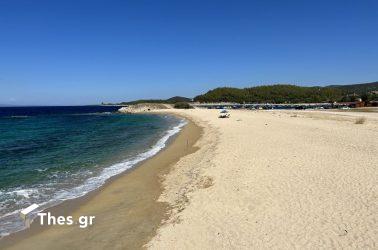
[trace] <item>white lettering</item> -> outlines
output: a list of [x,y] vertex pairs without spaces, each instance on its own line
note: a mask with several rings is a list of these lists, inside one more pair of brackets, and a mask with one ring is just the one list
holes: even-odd
[[44,221],[43,217],[46,216],[46,213],[40,213],[36,214],[40,217],[40,225],[44,225]]
[[72,225],[73,223],[73,221],[72,216],[68,216],[67,219],[67,225]]
[[[46,225],[44,224],[51,225],[73,225],[75,224],[72,216],[66,216],[68,217],[60,216],[56,217],[50,214],[52,213],[49,212],[47,213],[40,213],[36,214],[40,217],[40,225]],[[80,216],[78,220],[80,229],[81,228],[86,228],[94,223],[95,216]]]

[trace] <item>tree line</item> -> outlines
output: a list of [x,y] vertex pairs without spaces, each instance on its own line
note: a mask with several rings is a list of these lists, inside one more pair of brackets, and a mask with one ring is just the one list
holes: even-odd
[[321,87],[317,86],[313,87],[306,87],[287,84],[283,85],[279,84],[275,85],[269,85],[245,88],[241,89],[240,88],[224,87],[213,89],[204,94],[195,97],[194,101],[205,103],[214,102],[254,103],[320,103],[340,101],[353,101],[360,97],[366,101],[378,99],[376,92],[378,89],[378,82],[373,83],[369,83],[369,88],[366,88],[366,84],[350,85],[336,85],[325,87]]

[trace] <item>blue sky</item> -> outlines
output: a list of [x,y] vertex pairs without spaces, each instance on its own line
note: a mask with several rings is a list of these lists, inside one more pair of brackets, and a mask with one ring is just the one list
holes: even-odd
[[276,83],[291,83],[303,85],[321,85],[366,82],[378,80],[378,0],[350,1],[220,1],[79,1],[0,0],[0,104],[37,105],[73,105],[123,101],[141,98],[165,98],[177,95],[192,97],[217,86],[231,86],[240,87]]

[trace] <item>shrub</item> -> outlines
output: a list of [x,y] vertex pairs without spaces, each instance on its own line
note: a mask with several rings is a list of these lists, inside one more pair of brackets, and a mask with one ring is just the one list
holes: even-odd
[[174,104],[174,108],[177,109],[189,109],[193,108],[189,103],[185,102],[178,102]]
[[366,120],[366,118],[364,117],[360,117],[356,119],[355,124],[364,124]]

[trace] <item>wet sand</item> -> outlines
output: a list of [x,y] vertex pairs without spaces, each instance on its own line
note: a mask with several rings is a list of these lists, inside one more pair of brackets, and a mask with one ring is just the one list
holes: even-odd
[[72,215],[75,221],[81,215],[95,216],[94,225],[83,229],[79,228],[79,225],[63,226],[40,226],[38,222],[33,223],[31,228],[4,238],[0,242],[0,249],[122,249],[139,249],[155,235],[157,229],[169,215],[170,208],[168,203],[158,202],[158,198],[162,192],[161,178],[170,171],[170,167],[182,157],[195,152],[198,148],[193,145],[200,138],[201,128],[190,121],[166,148],[153,157],[145,161],[133,169],[109,181],[101,188],[82,198],[68,201],[49,210],[55,216],[66,215]]

